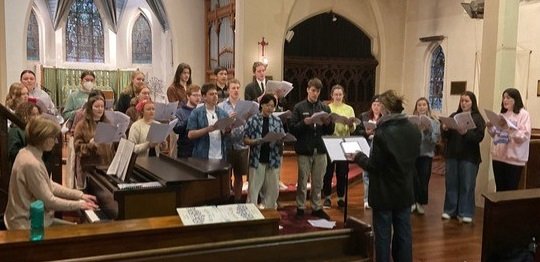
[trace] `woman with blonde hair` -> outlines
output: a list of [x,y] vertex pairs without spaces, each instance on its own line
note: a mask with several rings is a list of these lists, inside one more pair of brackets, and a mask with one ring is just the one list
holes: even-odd
[[431,174],[433,156],[434,156],[435,147],[440,138],[440,124],[438,120],[432,116],[428,99],[423,96],[416,101],[413,114],[420,117],[423,116],[427,116],[429,120],[429,123],[420,121],[418,126],[422,134],[422,138],[420,148],[420,155],[416,161],[416,169],[417,171],[414,180],[415,203],[411,207],[411,212],[416,211],[420,214],[424,214],[424,207],[428,202],[428,187]]
[[10,85],[8,96],[6,98],[6,106],[14,112],[19,104],[23,103],[24,102],[28,102],[28,89],[22,84],[18,82],[15,82]]
[[11,174],[9,189],[8,201],[4,218],[6,226],[9,230],[30,228],[30,207],[31,203],[37,200],[43,201],[45,210],[44,219],[44,226],[48,226],[56,224],[66,224],[61,220],[54,218],[54,211],[69,211],[81,209],[88,210],[93,210],[98,208],[95,196],[85,194],[81,191],[67,188],[60,185],[50,179],[46,168],[42,158],[43,153],[52,150],[55,145],[58,136],[60,132],[60,126],[52,120],[41,117],[36,117],[29,122],[25,130],[28,144],[25,148],[21,149],[15,160]]
[[131,100],[136,97],[136,96],[144,86],[145,76],[142,71],[137,70],[132,73],[131,77],[131,81],[129,85],[123,90],[119,96],[116,107],[116,111],[121,111],[119,112],[125,113],[130,106]]

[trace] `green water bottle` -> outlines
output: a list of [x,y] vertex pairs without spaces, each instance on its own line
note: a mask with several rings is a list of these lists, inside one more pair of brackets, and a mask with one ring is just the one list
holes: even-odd
[[30,241],[39,241],[43,239],[44,237],[44,205],[43,201],[39,200],[35,200],[37,201],[32,202],[30,208]]

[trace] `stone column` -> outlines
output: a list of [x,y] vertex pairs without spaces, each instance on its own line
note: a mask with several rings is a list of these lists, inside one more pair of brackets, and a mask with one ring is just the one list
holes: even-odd
[[[486,0],[483,27],[479,89],[477,96],[479,108],[483,114],[485,108],[490,109],[496,112],[500,111],[501,98],[503,90],[514,85],[516,58],[517,34],[519,11],[519,0]],[[484,200],[481,194],[495,191],[495,185],[491,163],[490,149],[492,142],[491,138],[486,130],[484,141],[481,143],[482,161],[477,178],[476,195],[476,205],[483,206]]]

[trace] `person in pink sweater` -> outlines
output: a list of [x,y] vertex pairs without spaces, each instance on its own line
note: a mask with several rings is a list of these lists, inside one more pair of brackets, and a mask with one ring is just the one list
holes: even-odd
[[508,88],[502,93],[501,116],[500,123],[495,123],[487,122],[488,132],[492,138],[493,144],[491,148],[492,161],[497,191],[517,190],[523,168],[528,160],[529,152],[529,143],[531,136],[531,123],[529,113],[525,110],[520,93],[516,88]]

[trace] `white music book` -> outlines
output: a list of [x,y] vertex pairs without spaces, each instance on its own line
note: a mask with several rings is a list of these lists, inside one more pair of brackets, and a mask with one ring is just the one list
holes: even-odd
[[462,112],[460,113],[453,116],[455,117],[439,117],[439,118],[443,124],[445,124],[448,128],[452,129],[456,129],[463,128],[469,130],[467,129],[472,129],[476,128],[476,124],[475,124],[470,112]]
[[328,154],[331,161],[346,161],[347,159],[345,155],[347,153],[355,153],[361,151],[369,157],[370,151],[370,147],[366,139],[362,136],[343,137],[323,136],[322,138]]
[[235,122],[235,118],[231,117],[228,117],[224,118],[218,119],[214,125],[216,128],[217,129],[222,130],[222,131],[228,128],[232,128],[233,123]]
[[176,102],[168,103],[164,103],[156,102],[154,103],[155,109],[155,120],[160,121],[170,121],[174,115],[178,107],[178,101],[174,101]]
[[174,119],[167,124],[157,123],[152,123],[150,127],[149,131],[147,135],[146,141],[149,141],[151,143],[159,143],[163,142],[172,131],[174,127],[178,121],[178,119]]
[[110,123],[118,128],[120,132],[121,132],[125,133],[129,126],[131,120],[129,116],[123,113],[118,111],[113,111],[107,110],[106,109],[105,114]]
[[283,122],[288,121],[286,120],[292,117],[292,112],[289,110],[287,110],[283,112],[277,112],[271,113],[275,116],[279,117],[281,120]]
[[510,129],[508,128],[517,130],[517,126],[508,119],[501,114],[498,114],[490,110],[486,109],[484,109],[486,116],[491,123],[497,128],[501,130]]
[[184,226],[197,225],[220,223],[253,220],[264,219],[264,217],[255,205],[251,203],[247,203],[245,204],[236,204],[217,206],[206,206],[182,208],[176,208],[177,212]]
[[242,100],[238,101],[234,109],[236,113],[236,118],[239,119],[246,121],[252,116],[258,113],[259,111],[258,104],[252,101],[251,101]]
[[112,161],[107,170],[106,175],[112,175],[116,176],[122,181],[124,181],[128,170],[129,164],[135,148],[135,143],[124,138],[122,138],[119,143],[117,150]]
[[280,97],[284,97],[288,95],[293,88],[293,87],[292,83],[286,81],[282,81],[269,80],[266,84],[265,94],[274,94],[279,96]]
[[120,129],[119,127],[109,123],[102,122],[98,122],[97,126],[95,131],[94,138],[95,143],[102,144],[110,144],[114,142],[118,142],[125,134],[125,130]]

